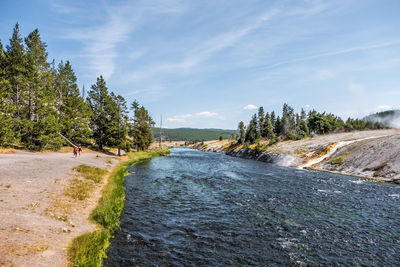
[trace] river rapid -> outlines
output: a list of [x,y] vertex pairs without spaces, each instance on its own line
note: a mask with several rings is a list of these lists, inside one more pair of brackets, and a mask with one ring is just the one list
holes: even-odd
[[231,157],[217,153],[209,153],[183,148],[173,148],[170,156],[154,158],[131,167],[125,181],[126,202],[121,219],[121,227],[116,233],[107,252],[108,257],[105,261],[105,266],[227,266],[316,265],[392,266],[400,264],[400,186],[362,180],[349,176],[277,166],[256,161]]

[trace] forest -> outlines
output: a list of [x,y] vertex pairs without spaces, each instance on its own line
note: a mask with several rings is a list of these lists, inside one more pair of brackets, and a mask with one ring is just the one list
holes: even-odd
[[[215,140],[222,138],[223,139],[230,139],[232,136],[237,134],[237,130],[213,129],[207,129],[185,128],[178,128],[174,129],[162,128],[161,133],[163,140],[176,141],[182,141],[195,142]],[[155,139],[159,139],[160,133],[160,128],[155,127],[151,129],[153,130],[153,135]]]
[[42,40],[38,29],[33,30],[28,36],[23,39],[20,35],[18,22],[14,28],[9,43],[5,48],[0,40],[0,147],[13,147],[34,150],[57,150],[67,143],[63,137],[71,140],[74,144],[93,147],[101,150],[105,147],[114,147],[129,151],[133,148],[137,150],[143,150],[149,147],[152,141],[151,127],[155,125],[147,110],[135,100],[129,107],[133,112],[133,117],[129,117],[129,110],[127,102],[121,95],[117,95],[108,89],[104,78],[100,75],[87,93],[83,87],[81,92],[77,84],[77,78],[69,61],[61,61],[57,65],[53,59],[50,63],[46,49],[47,45]]
[[260,107],[257,114],[254,114],[246,127],[242,120],[238,125],[239,135],[237,139],[238,143],[242,144],[246,143],[253,144],[262,138],[269,140],[269,144],[273,144],[281,140],[299,140],[309,136],[313,136],[319,134],[333,133],[358,130],[359,131],[373,129],[383,129],[390,126],[377,120],[365,119],[355,119],[349,118],[344,122],[340,117],[333,114],[325,112],[321,113],[311,109],[308,113],[303,109],[299,113],[295,113],[294,109],[285,103],[283,106],[281,116],[276,116],[275,111],[265,113],[264,108]]

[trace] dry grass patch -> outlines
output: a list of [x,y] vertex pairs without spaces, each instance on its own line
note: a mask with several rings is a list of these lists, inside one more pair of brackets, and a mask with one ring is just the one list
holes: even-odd
[[93,190],[94,186],[94,182],[89,180],[81,180],[76,178],[75,177],[65,189],[64,192],[65,195],[77,200],[84,200],[89,197],[89,193]]
[[49,247],[49,246],[45,244],[40,244],[42,245],[28,245],[16,246],[10,249],[8,253],[12,255],[20,256],[24,256],[33,253],[37,253],[42,252],[48,249]]
[[0,146],[0,154],[14,154],[15,152],[15,150],[11,148],[1,148]]
[[107,172],[107,170],[92,166],[88,166],[88,165],[83,164],[74,168],[74,170],[80,173],[82,177],[86,179],[91,180],[96,183],[100,183]]

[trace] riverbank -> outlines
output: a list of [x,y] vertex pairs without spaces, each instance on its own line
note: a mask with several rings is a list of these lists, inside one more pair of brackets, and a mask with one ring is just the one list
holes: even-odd
[[[83,151],[81,155],[74,158],[69,148],[69,153],[35,153],[17,150],[12,150],[0,155],[0,266],[64,266],[67,262],[65,250],[68,243],[75,237],[87,231],[92,231],[96,228],[87,221],[87,217],[97,204],[104,182],[95,182],[84,178],[81,173],[73,169],[81,165],[96,167],[106,171],[111,169],[119,162],[119,158],[110,154]],[[85,190],[90,188],[90,192]]]
[[119,164],[114,168],[109,176],[107,184],[102,191],[102,195],[97,206],[90,215],[90,220],[97,224],[97,230],[82,235],[74,239],[68,250],[68,255],[71,266],[102,266],[102,259],[106,257],[106,250],[109,245],[109,240],[114,232],[119,226],[120,215],[124,206],[125,195],[124,188],[124,180],[127,168],[141,161],[149,159],[158,156],[165,155],[170,152],[166,149],[144,152],[138,152],[128,153],[125,160]]
[[[83,153],[75,159],[72,154],[71,149],[67,149],[68,153],[43,152],[39,153],[8,149],[0,152],[0,266],[66,266],[68,262],[66,249],[74,238],[85,233],[94,231],[100,228],[88,220],[91,213],[97,205],[103,189],[107,183],[107,177],[110,170],[115,170],[116,164],[129,160],[128,156],[118,157],[110,153],[105,154],[84,149]],[[88,169],[100,175],[104,172],[108,173],[103,177],[90,177],[85,174]]]
[[396,129],[389,130],[381,130],[365,131],[341,133],[317,136],[296,141],[285,141],[277,143],[273,145],[269,145],[267,140],[262,141],[257,145],[252,145],[248,146],[235,144],[226,140],[222,141],[212,141],[196,144],[190,147],[204,151],[225,153],[232,156],[253,159],[285,166],[320,170],[356,176],[386,182],[400,183],[400,131]]

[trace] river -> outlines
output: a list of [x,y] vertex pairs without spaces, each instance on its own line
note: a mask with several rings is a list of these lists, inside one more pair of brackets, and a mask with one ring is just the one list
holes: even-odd
[[155,158],[129,168],[132,173],[125,178],[126,201],[121,220],[121,227],[116,233],[107,252],[108,257],[105,261],[105,266],[224,266],[319,265],[392,266],[400,264],[400,186],[361,180],[353,177],[322,172],[283,167],[250,160],[231,157],[217,153],[209,153],[183,148],[173,148],[169,156]]

